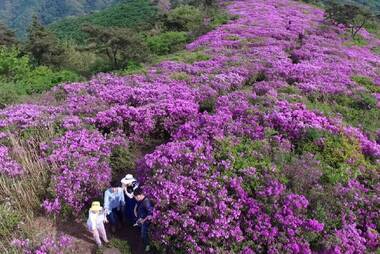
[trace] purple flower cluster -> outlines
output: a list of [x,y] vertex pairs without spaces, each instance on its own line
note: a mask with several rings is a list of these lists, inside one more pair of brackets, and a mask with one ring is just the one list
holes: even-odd
[[11,242],[12,246],[19,250],[21,253],[28,254],[52,254],[50,253],[59,254],[64,254],[63,250],[69,249],[73,242],[73,240],[70,236],[66,235],[62,235],[60,236],[55,238],[51,237],[47,237],[42,240],[38,245],[32,245],[31,242],[27,239],[15,239]]
[[191,119],[198,111],[198,104],[185,100],[165,100],[150,104],[140,107],[116,106],[106,111],[98,113],[96,119],[96,125],[103,130],[104,128],[111,129],[124,129],[128,134],[132,136],[134,141],[138,141],[144,137],[153,135],[153,131],[157,134],[165,132],[171,133],[178,127]]
[[47,125],[52,122],[55,118],[55,116],[59,113],[59,109],[55,107],[34,105],[30,104],[22,104],[20,105],[12,106],[7,108],[0,111],[0,128],[10,128],[8,127],[25,128],[35,126],[43,125]]
[[82,122],[80,118],[77,116],[68,116],[63,119],[62,127],[68,130],[76,129],[80,127],[81,127]]
[[[308,205],[308,201],[304,196],[295,194],[287,194],[285,186],[274,179],[267,180],[257,192],[256,199],[243,188],[244,182],[250,179],[247,174],[244,181],[242,177],[230,178],[222,175],[217,171],[210,170],[216,162],[212,153],[213,148],[209,144],[194,140],[190,141],[174,142],[161,146],[153,153],[146,156],[142,170],[147,174],[150,170],[154,174],[145,179],[148,184],[147,190],[154,199],[158,201],[154,217],[157,221],[155,233],[160,242],[179,249],[184,248],[190,253],[217,253],[218,251],[231,252],[234,245],[239,244],[242,248],[247,244],[252,251],[260,252],[269,249],[270,253],[295,252],[304,251],[311,253],[309,245],[302,237],[307,232],[321,232],[324,228],[323,224],[314,219],[310,220],[305,215]],[[257,178],[257,174],[252,173],[253,178]]]
[[110,180],[111,170],[108,161],[111,151],[111,147],[100,133],[96,131],[90,131],[86,129],[71,131],[67,131],[65,135],[53,141],[50,146],[51,152],[47,159],[52,163],[53,174],[53,178],[52,182],[56,198],[53,202],[45,201],[43,207],[49,212],[58,212],[60,207],[59,202],[63,202],[78,212],[89,202],[91,198],[99,194],[108,184]]
[[61,204],[59,199],[57,198],[56,197],[53,201],[45,200],[43,202],[41,205],[41,206],[47,214],[58,214],[60,212],[61,208]]
[[301,138],[300,137],[304,130],[311,128],[318,129],[328,130],[333,132],[337,132],[338,128],[327,118],[314,112],[308,111],[303,104],[291,104],[285,101],[279,101],[275,108],[271,113],[267,115],[267,119],[272,127],[276,129],[280,130],[285,133],[293,139]]
[[21,175],[23,170],[22,169],[21,165],[20,165],[10,157],[9,151],[7,147],[2,145],[0,145],[0,174],[4,174],[8,176],[14,177],[15,176]]

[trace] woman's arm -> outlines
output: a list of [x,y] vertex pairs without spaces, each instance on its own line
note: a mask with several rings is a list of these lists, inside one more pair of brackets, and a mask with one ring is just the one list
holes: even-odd
[[134,213],[135,217],[138,217],[137,212],[137,204],[136,202],[134,209]]

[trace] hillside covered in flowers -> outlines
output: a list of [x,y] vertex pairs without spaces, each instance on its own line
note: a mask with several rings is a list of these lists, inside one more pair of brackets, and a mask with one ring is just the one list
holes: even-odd
[[[187,46],[186,57],[181,61],[164,61],[144,73],[122,77],[101,73],[88,82],[58,85],[34,103],[11,106],[0,111],[0,168],[2,192],[10,196],[10,203],[22,210],[21,195],[12,193],[13,188],[22,188],[32,178],[41,185],[32,191],[40,193],[34,197],[48,214],[72,213],[78,215],[87,209],[92,199],[99,196],[112,178],[125,171],[125,167],[118,167],[121,158],[128,159],[129,170],[135,173],[155,202],[153,237],[157,249],[163,253],[369,253],[379,249],[380,99],[380,40],[363,30],[360,35],[367,43],[358,47],[346,35],[344,27],[326,24],[322,9],[291,0],[241,0],[232,2],[225,7],[237,18],[202,36]],[[33,170],[37,165],[45,171],[36,176]]]

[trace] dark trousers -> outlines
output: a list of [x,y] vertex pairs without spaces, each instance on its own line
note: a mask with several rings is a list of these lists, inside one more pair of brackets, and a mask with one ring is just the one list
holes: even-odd
[[144,248],[148,245],[149,245],[149,223],[143,223],[141,226],[141,237],[143,242]]
[[114,226],[118,225],[120,220],[119,219],[119,211],[117,211],[117,208],[114,208],[110,213],[107,217],[111,225]]
[[134,198],[130,199],[131,198],[126,197],[126,201],[124,209],[124,213],[125,219],[126,219],[128,224],[133,225],[137,220],[136,216],[134,214],[134,210],[136,203],[135,199]]

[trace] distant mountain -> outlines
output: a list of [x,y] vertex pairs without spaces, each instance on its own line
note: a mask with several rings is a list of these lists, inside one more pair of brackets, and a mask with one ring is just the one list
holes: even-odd
[[8,25],[12,29],[16,31],[17,35],[21,36],[24,35],[33,15],[37,15],[39,17],[43,24],[49,24],[62,18],[69,16],[77,16],[89,14],[93,11],[102,9],[111,5],[123,1],[121,0],[0,0],[0,21]]

